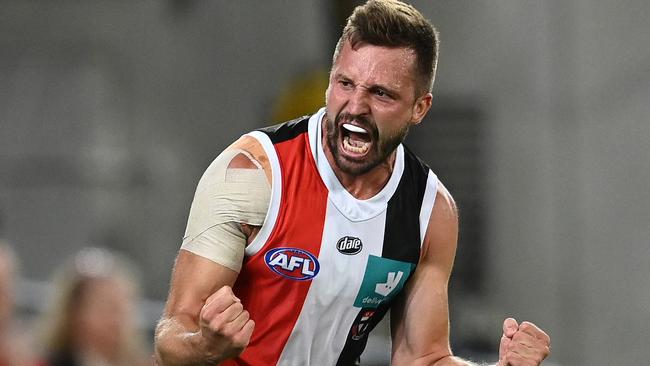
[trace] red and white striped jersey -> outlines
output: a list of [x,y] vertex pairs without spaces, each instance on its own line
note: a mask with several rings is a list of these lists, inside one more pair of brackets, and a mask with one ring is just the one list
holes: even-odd
[[264,148],[272,169],[272,196],[265,222],[256,238],[247,248],[243,266],[233,290],[256,323],[249,346],[238,359],[226,361],[223,365],[353,365],[359,358],[367,342],[368,334],[385,314],[410,277],[418,263],[422,243],[436,195],[437,179],[428,167],[402,145],[398,147],[393,173],[385,187],[375,196],[366,200],[357,200],[338,181],[323,152],[321,141],[321,121],[326,111],[322,109],[314,115],[250,133]]

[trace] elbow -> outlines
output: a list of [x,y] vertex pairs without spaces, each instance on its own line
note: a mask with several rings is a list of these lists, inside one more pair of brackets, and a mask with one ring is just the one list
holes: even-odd
[[398,366],[433,366],[454,365],[447,362],[455,359],[451,353],[432,353],[421,355],[416,355],[412,353],[404,354],[406,353],[397,353],[393,354],[391,361],[391,365]]
[[183,364],[174,350],[174,333],[172,329],[174,325],[171,319],[163,317],[161,318],[156,327],[154,337],[154,358],[157,366],[165,366],[180,365]]
[[166,340],[168,331],[168,326],[169,319],[162,318],[157,325],[155,330],[154,337],[154,354],[155,364],[159,366],[168,365],[171,363],[165,361],[169,356],[169,351]]

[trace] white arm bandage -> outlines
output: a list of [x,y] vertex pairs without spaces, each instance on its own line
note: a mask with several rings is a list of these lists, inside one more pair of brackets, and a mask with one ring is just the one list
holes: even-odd
[[[181,248],[239,272],[241,268],[247,239],[242,230],[240,224],[247,224],[253,226],[262,226],[269,206],[271,188],[263,169],[259,165],[246,151],[239,149],[228,149],[218,156],[208,168],[200,180],[191,207],[185,235]],[[256,169],[228,168],[230,161],[239,154],[244,154],[259,167]]]

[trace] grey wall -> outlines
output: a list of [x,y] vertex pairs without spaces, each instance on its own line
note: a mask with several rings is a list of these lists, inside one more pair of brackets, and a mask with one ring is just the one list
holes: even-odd
[[[222,148],[244,131],[265,124],[278,91],[295,72],[328,62],[330,57],[326,1],[216,2],[3,1],[0,5],[0,199],[5,237],[16,246],[23,262],[23,276],[45,280],[62,258],[90,242],[125,251],[142,267],[148,297],[164,298],[172,262],[182,235],[193,189],[202,171]],[[502,318],[507,315],[538,322],[553,336],[553,362],[564,365],[642,365],[650,356],[647,344],[650,326],[650,197],[646,192],[650,184],[650,52],[649,3],[642,1],[461,1],[447,2],[414,1],[442,32],[442,54],[435,91],[438,102],[467,100],[485,113],[485,194],[487,205],[485,287],[479,294],[455,294],[454,333],[480,334],[498,343]]]
[[[647,345],[650,321],[650,248],[650,197],[646,192],[650,184],[650,122],[648,118],[650,94],[650,28],[646,25],[650,4],[643,1],[607,2],[603,1],[485,2],[462,1],[451,4],[419,2],[439,25],[443,36],[442,55],[437,92],[471,95],[485,100],[489,116],[489,161],[486,191],[490,202],[488,218],[489,243],[488,272],[490,285],[485,297],[455,311],[486,311],[494,313],[493,328],[505,314],[533,320],[543,325],[553,337],[553,360],[564,365],[642,365],[650,356]],[[468,330],[486,331],[476,325]]]
[[279,2],[184,2],[158,1],[79,2],[3,1],[0,13],[0,94],[0,162],[1,166],[0,195],[6,237],[20,248],[26,275],[44,280],[61,258],[88,244],[109,246],[128,253],[144,267],[147,295],[164,298],[172,262],[179,245],[195,185],[204,169],[221,150],[241,133],[268,123],[272,102],[283,84],[295,72],[327,60],[330,51],[324,52],[329,41],[319,36],[326,25],[320,15],[321,3],[305,1],[291,5],[291,13]]

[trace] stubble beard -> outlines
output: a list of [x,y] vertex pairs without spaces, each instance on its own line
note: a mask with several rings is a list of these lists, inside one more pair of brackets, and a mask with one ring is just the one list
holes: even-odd
[[[325,115],[326,137],[326,142],[331,152],[337,167],[342,171],[347,174],[358,176],[367,173],[387,160],[388,158],[405,139],[409,130],[409,126],[407,123],[404,127],[392,134],[384,137],[380,137],[376,124],[372,119],[361,116],[354,116],[347,113],[339,113],[333,121],[329,116]],[[341,119],[347,122],[355,121],[360,125],[368,130],[372,136],[372,144],[371,149],[361,162],[357,160],[352,161],[344,157],[341,153],[339,144],[340,138],[340,131],[339,127]]]

